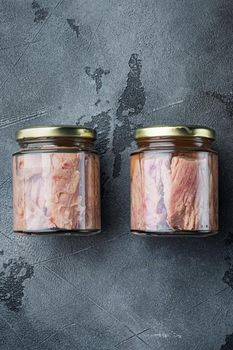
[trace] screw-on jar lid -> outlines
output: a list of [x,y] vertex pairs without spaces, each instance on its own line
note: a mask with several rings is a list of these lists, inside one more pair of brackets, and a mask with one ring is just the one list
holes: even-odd
[[65,137],[72,138],[86,138],[94,140],[96,139],[96,131],[92,129],[83,127],[82,126],[68,125],[58,125],[56,126],[35,126],[21,129],[16,132],[16,139],[17,141],[21,141],[27,139],[48,138],[52,137],[61,138]]
[[186,125],[160,125],[156,126],[153,126],[141,128],[137,129],[134,134],[134,137],[136,140],[145,138],[164,137],[199,137],[206,138],[214,140],[215,138],[215,132],[213,129],[206,127],[202,126]]

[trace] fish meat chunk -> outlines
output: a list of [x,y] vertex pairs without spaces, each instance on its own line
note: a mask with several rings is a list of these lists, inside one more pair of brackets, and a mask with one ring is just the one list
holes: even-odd
[[20,154],[13,156],[13,197],[14,219],[14,230],[22,232],[56,230],[100,230],[100,184],[99,179],[100,173],[98,156],[90,152],[36,152],[34,153]]
[[218,163],[216,153],[200,152],[169,152],[145,151],[134,153],[131,157],[131,230],[134,231],[157,232],[157,233],[164,232],[191,231],[214,231],[218,229]]

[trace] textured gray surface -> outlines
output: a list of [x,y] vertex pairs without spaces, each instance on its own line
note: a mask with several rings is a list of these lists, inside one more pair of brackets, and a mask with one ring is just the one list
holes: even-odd
[[[173,350],[233,350],[233,240],[232,227],[233,193],[232,163],[233,99],[232,91],[233,49],[233,0],[186,0],[182,1],[154,0],[37,0],[0,0],[0,157],[1,163],[0,192],[0,350],[40,349],[79,350],[96,349],[144,350],[148,349]],[[197,123],[217,128],[216,148],[220,151],[220,209],[221,231],[218,236],[206,239],[147,239],[129,235],[129,155],[134,146],[131,133],[139,125],[148,125],[153,123]],[[11,178],[11,153],[17,149],[13,134],[18,128],[35,124],[57,124],[61,123],[79,123],[96,128],[99,134],[97,146],[102,155],[102,197],[103,231],[99,236],[88,238],[26,238],[12,234]]]

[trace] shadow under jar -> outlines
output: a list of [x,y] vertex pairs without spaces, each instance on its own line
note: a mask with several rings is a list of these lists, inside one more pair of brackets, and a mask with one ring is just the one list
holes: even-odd
[[94,142],[96,135],[95,130],[74,126],[60,126],[33,127],[19,130],[15,135],[20,147],[19,151],[13,154],[13,199],[14,231],[23,234],[37,234],[90,235],[101,231],[100,206],[100,168],[99,157],[94,148]]
[[215,138],[214,130],[199,126],[155,126],[137,129],[134,136],[137,143],[138,149],[131,154],[130,170],[131,174],[131,232],[136,234],[158,236],[209,236],[217,233],[218,229],[218,154],[211,148],[211,144]]

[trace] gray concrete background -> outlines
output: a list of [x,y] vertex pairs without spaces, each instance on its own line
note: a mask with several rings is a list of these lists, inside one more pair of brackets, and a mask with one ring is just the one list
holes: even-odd
[[[0,350],[43,349],[71,350],[75,349],[168,350],[233,350],[233,234],[232,227],[233,205],[233,164],[232,160],[233,102],[232,86],[233,54],[233,0],[97,0],[0,0],[0,194]],[[129,235],[129,154],[135,147],[132,141],[132,132],[139,125],[146,125],[158,123],[198,123],[215,128],[217,132],[216,148],[220,153],[220,207],[221,233],[216,237],[204,239],[146,239]],[[11,155],[17,148],[14,138],[15,131],[21,127],[38,124],[62,124],[80,123],[96,128],[99,134],[97,146],[102,155],[102,196],[103,230],[100,235],[90,238],[31,238],[15,236],[12,232],[11,175]]]

